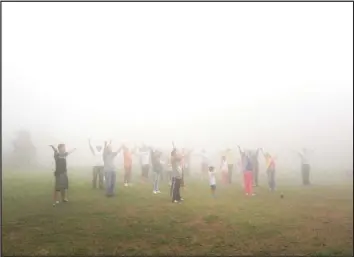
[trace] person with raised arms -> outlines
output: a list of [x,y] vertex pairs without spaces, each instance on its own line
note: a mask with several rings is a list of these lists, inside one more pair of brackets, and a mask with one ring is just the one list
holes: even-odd
[[252,163],[251,159],[252,153],[251,151],[246,151],[242,150],[240,146],[238,146],[241,157],[242,170],[243,174],[244,182],[244,188],[246,196],[256,195],[253,192],[252,182],[253,180],[253,170]]
[[173,148],[172,152],[171,153],[172,176],[172,184],[171,188],[172,202],[175,203],[179,203],[184,200],[181,196],[180,193],[180,188],[182,179],[181,160],[182,159],[180,154],[178,153],[176,148]]
[[124,171],[124,186],[131,186],[132,168],[132,164],[133,164],[132,160],[132,156],[135,152],[135,149],[130,149],[124,145],[122,145],[123,153]]
[[141,166],[142,172],[142,181],[146,183],[147,182],[148,182],[149,173],[150,165],[150,157],[151,159],[150,153],[150,149],[144,143],[140,149],[139,147],[139,151],[138,151],[140,159]]
[[54,150],[55,170],[54,174],[55,178],[55,183],[53,199],[54,200],[53,207],[57,204],[59,204],[58,197],[59,191],[61,194],[61,198],[62,202],[68,202],[68,196],[69,182],[67,174],[67,163],[66,159],[68,155],[69,155],[76,150],[75,148],[67,153],[65,144],[59,144],[57,149],[52,145],[49,146]]
[[98,185],[99,189],[103,189],[104,187],[103,182],[104,184],[104,171],[103,152],[103,147],[98,145],[94,148],[91,143],[91,139],[89,139],[89,145],[91,152],[92,153],[94,157],[93,176],[92,181],[92,185],[93,189],[97,188],[97,176],[98,178]]
[[116,181],[116,169],[114,164],[114,160],[115,158],[122,149],[122,147],[121,147],[115,152],[112,151],[111,141],[109,144],[105,141],[103,156],[104,163],[104,167],[106,187],[106,196],[111,198],[114,194],[115,185]]
[[304,148],[303,147],[302,151],[298,152],[298,156],[300,157],[301,161],[301,165],[302,181],[303,185],[307,186],[310,185],[311,185],[310,178],[310,172],[311,168],[309,159],[309,155],[310,151],[308,149]]
[[151,148],[150,151],[151,151],[150,155],[151,155],[152,166],[153,172],[153,192],[154,194],[161,193],[159,189],[159,185],[161,177],[162,169],[161,157],[162,153],[159,151],[155,149],[155,150]]
[[266,174],[267,172],[269,190],[271,191],[275,191],[275,185],[276,187],[275,178],[275,157],[271,156],[268,152],[264,152],[263,148],[261,148],[261,150],[265,159],[266,163]]

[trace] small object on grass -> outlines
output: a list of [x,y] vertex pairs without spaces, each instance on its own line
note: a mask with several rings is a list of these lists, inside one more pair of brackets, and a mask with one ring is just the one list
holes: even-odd
[[284,196],[281,192],[280,198],[282,198],[283,200]]

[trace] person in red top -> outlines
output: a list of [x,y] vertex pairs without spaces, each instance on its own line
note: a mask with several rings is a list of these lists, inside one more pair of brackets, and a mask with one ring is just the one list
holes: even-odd
[[129,148],[124,145],[122,147],[123,151],[124,169],[124,186],[128,186],[131,185],[132,167],[132,156],[134,152],[134,150],[130,150]]

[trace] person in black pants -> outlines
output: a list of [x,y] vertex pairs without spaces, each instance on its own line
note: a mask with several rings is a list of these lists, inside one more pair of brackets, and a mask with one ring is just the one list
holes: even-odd
[[183,199],[180,194],[180,188],[182,179],[181,164],[181,156],[177,154],[177,151],[175,147],[171,153],[172,175],[172,181],[171,190],[172,202],[174,203],[178,203],[182,201],[183,201]]

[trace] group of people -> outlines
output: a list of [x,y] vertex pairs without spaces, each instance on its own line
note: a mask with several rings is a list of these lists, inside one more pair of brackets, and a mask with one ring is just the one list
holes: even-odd
[[[124,186],[131,186],[132,178],[133,154],[139,157],[141,168],[141,177],[143,182],[148,182],[150,167],[152,167],[153,175],[153,193],[157,194],[161,193],[159,187],[161,179],[164,178],[169,181],[170,189],[170,195],[173,203],[180,203],[183,199],[180,192],[180,188],[184,186],[184,178],[190,174],[190,161],[192,150],[183,149],[179,151],[174,145],[170,154],[164,156],[163,152],[146,145],[139,147],[129,148],[124,145],[113,151],[112,146],[112,142],[105,142],[103,147],[99,145],[93,147],[89,138],[89,147],[94,157],[95,162],[93,168],[92,187],[95,188],[105,189],[106,197],[112,197],[114,193],[116,178],[115,158],[121,151],[123,156],[124,170]],[[244,150],[238,145],[239,154],[241,158],[240,167],[243,174],[243,181],[245,194],[250,196],[254,195],[253,191],[253,187],[258,186],[259,168],[258,156],[261,152],[266,162],[266,171],[268,179],[269,190],[274,191],[276,187],[275,180],[275,162],[276,158],[261,148],[254,150]],[[68,155],[76,150],[66,151],[65,144],[59,144],[57,148],[51,145],[54,152],[55,166],[55,178],[54,205],[58,204],[58,194],[61,193],[62,202],[68,202],[67,193],[69,185],[68,180],[66,159]],[[219,169],[221,173],[221,181],[226,184],[231,184],[233,171],[235,167],[234,159],[231,149],[227,149],[222,155]],[[201,154],[202,160],[201,165],[202,177],[208,177],[212,195],[215,196],[216,188],[216,167],[211,164],[205,150],[202,150]],[[309,165],[307,150],[305,148],[299,155],[302,161],[302,176],[304,185],[309,185],[310,163]]]

